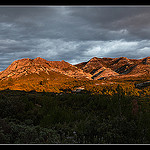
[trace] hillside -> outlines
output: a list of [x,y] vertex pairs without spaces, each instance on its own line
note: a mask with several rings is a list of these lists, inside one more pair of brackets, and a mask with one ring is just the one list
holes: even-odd
[[[150,68],[150,57],[148,57],[141,59],[129,59],[125,57],[115,58],[100,58],[94,57],[87,62],[81,63],[74,66],[78,67],[84,71],[93,75],[92,78],[94,79],[99,79],[98,77],[96,78],[95,77],[96,74],[100,75],[103,77],[110,77],[119,75],[118,78],[121,76],[122,79],[122,76],[130,77],[131,74],[131,78],[134,74],[136,76],[141,76],[145,75],[149,76]],[[106,75],[102,70],[105,70],[103,69],[104,67],[107,71]],[[103,74],[105,75],[102,75]]]
[[48,61],[42,58],[38,57],[39,58],[32,59],[26,58],[28,59],[23,59],[15,61],[5,70],[1,72],[0,73],[0,79],[3,80],[10,78],[8,77],[14,78],[18,78],[22,76],[26,76],[30,74],[39,74],[40,72],[44,72],[48,75],[52,72],[56,72],[70,77],[79,78],[90,78],[90,74],[86,73],[85,73],[80,69],[70,64],[69,63],[62,60],[63,61]]
[[60,92],[59,88],[60,89],[64,88],[63,89],[67,88],[71,85],[69,84],[64,84],[69,82],[70,83],[77,80],[90,80],[91,78],[91,74],[87,73],[80,69],[79,69],[75,66],[74,66],[63,60],[61,61],[48,61],[42,58],[38,57],[39,58],[32,59],[26,58],[19,60],[14,61],[10,66],[0,73],[0,90],[6,89],[8,88],[12,90],[22,90],[29,91],[34,90],[39,91]]
[[33,90],[41,92],[42,91],[55,92],[59,93],[65,90],[71,90],[69,91],[75,90],[79,88],[84,89],[88,91],[93,91],[95,85],[108,84],[115,84],[115,82],[121,83],[128,81],[139,81],[144,82],[150,80],[150,56],[142,59],[129,59],[125,57],[115,58],[99,58],[95,57],[91,59],[87,62],[83,62],[76,65],[72,65],[64,61],[65,60],[59,61],[48,61],[42,58],[38,57],[33,59],[26,58],[14,61],[10,66],[0,73],[0,90],[8,89],[15,90],[22,90],[29,91]]
[[137,60],[135,59],[128,59],[124,57],[118,58],[97,58],[95,57],[86,62],[81,63],[77,65],[72,65],[64,61],[48,61],[39,57],[34,59],[23,59],[14,61],[8,68],[0,73],[0,144],[94,144],[127,144],[132,143],[139,144],[150,143],[150,94],[149,57]]
[[98,80],[112,76],[115,76],[120,75],[118,73],[114,71],[109,68],[102,67],[99,69],[93,74],[92,79],[97,80]]

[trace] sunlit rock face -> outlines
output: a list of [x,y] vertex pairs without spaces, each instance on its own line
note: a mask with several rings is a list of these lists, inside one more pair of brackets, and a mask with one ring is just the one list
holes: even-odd
[[61,73],[71,77],[80,78],[89,78],[90,80],[91,75],[88,73],[83,72],[83,70],[79,69],[76,67],[63,60],[61,61],[48,61],[42,58],[38,57],[34,59],[25,58],[20,60],[18,60],[14,61],[7,69],[1,72],[0,73],[0,78],[1,80],[8,79],[9,77],[13,78],[17,78],[22,76],[24,75],[33,74],[31,73],[39,74],[41,72],[46,72],[44,73],[48,74],[52,71]]

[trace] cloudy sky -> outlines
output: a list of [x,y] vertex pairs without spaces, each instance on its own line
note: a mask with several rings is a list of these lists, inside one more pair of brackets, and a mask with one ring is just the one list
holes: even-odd
[[15,60],[23,58],[29,58],[33,59],[37,57],[41,57],[49,61],[58,60],[64,60],[72,64],[81,63],[79,62],[87,61],[93,57],[119,57],[123,56],[129,58],[141,58],[150,56],[150,7],[146,6],[8,6],[0,6],[0,71],[5,69]]

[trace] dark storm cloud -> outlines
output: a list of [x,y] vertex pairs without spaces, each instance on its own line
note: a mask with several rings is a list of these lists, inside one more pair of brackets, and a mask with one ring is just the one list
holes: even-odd
[[132,7],[112,6],[108,7],[104,6],[103,7],[97,6],[57,6],[50,7],[46,6],[40,7],[27,7],[23,6],[17,7],[0,7],[0,70],[4,70],[11,62],[17,59],[42,57],[48,60],[64,60],[73,64],[88,60],[92,57],[119,57],[124,56],[130,58],[138,58],[150,56],[150,11],[150,7]]
[[[101,29],[98,31],[101,31],[101,35],[105,36],[104,40],[111,39],[117,38],[114,33],[114,36],[111,35],[111,31],[115,31],[118,32],[125,29],[128,31],[128,34],[124,35],[124,39],[125,37],[128,41],[128,38],[141,39],[146,38],[144,39],[150,38],[149,33],[150,19],[149,21],[150,15],[150,7],[132,7],[126,6],[128,7],[123,7],[119,6],[121,7],[87,7],[83,9],[84,8],[80,7],[75,9],[73,9],[72,14],[73,16],[77,16],[83,19],[95,29]],[[119,39],[121,35],[122,35],[120,32],[120,36],[118,36]],[[110,38],[109,34],[110,35],[112,36]],[[104,35],[108,34],[107,35],[107,36]]]

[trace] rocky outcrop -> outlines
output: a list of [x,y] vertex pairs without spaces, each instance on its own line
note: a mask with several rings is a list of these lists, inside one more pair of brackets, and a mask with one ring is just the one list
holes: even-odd
[[102,67],[103,67],[103,66],[99,60],[99,58],[95,57],[93,58],[86,63],[81,69],[85,72],[89,73],[93,75],[96,71]]
[[108,68],[103,67],[101,68],[95,72],[93,76],[92,75],[92,79],[97,80],[109,77],[114,76],[120,75],[119,74],[109,68]]

